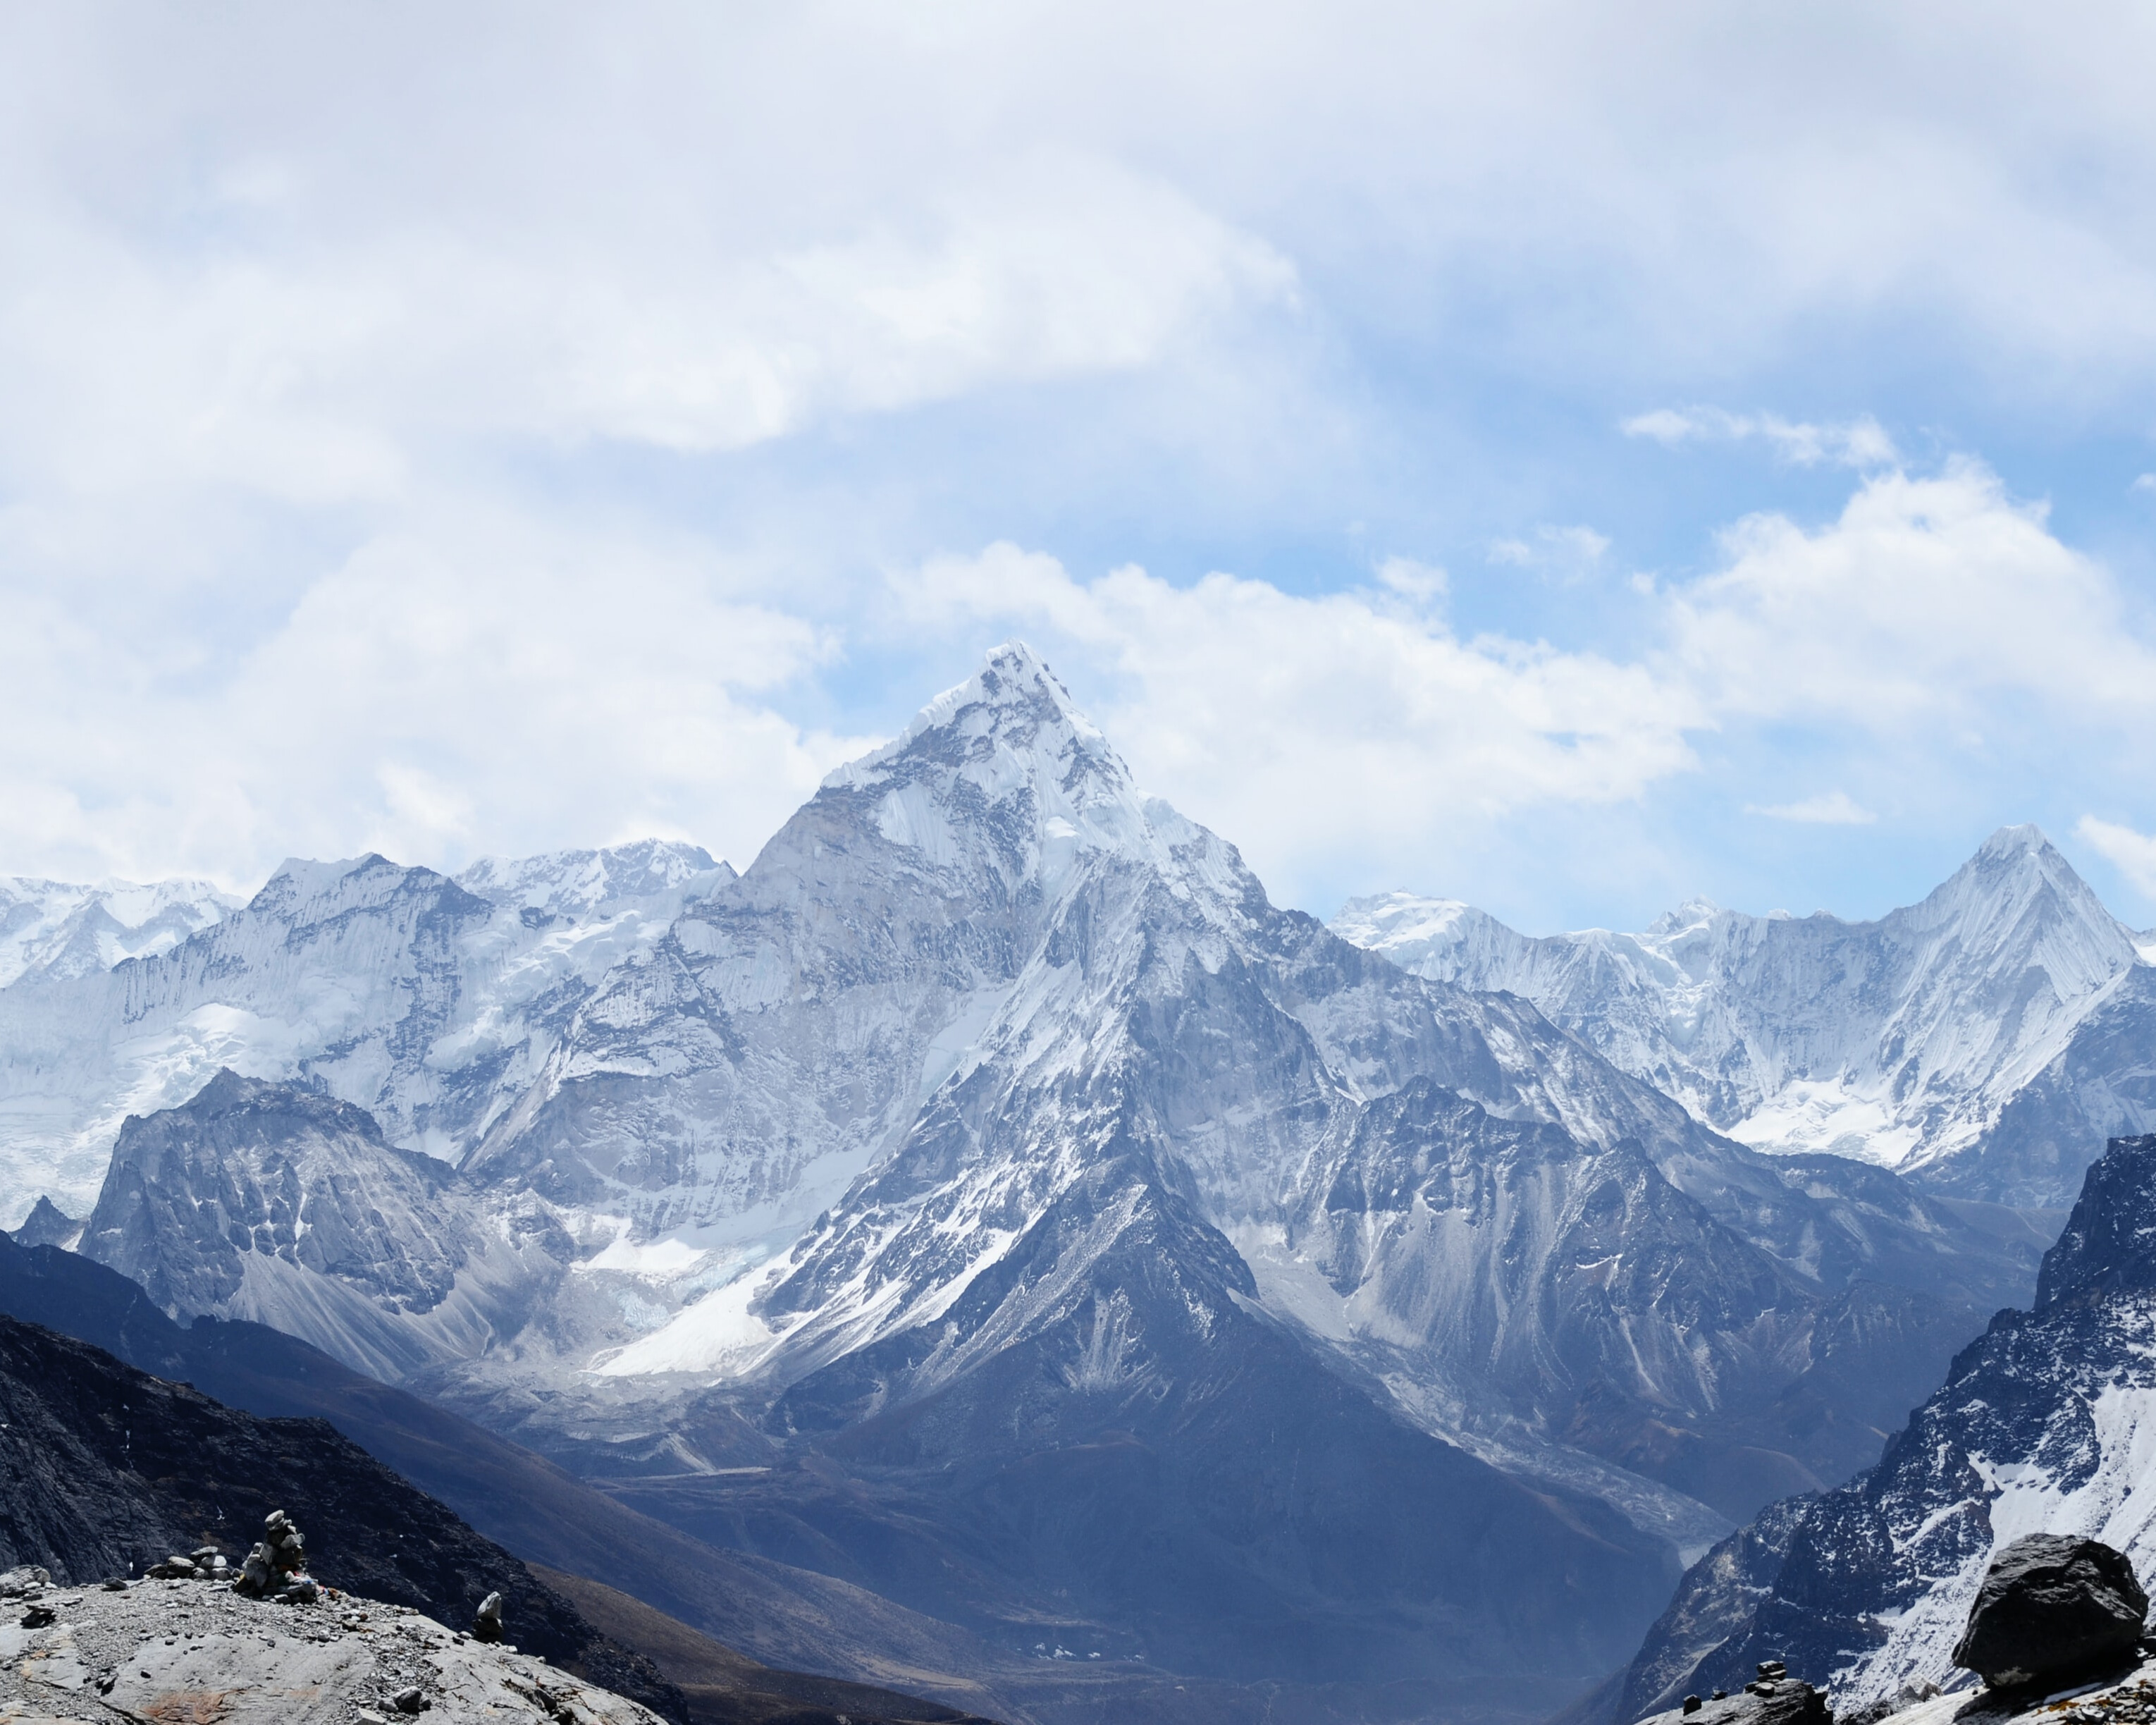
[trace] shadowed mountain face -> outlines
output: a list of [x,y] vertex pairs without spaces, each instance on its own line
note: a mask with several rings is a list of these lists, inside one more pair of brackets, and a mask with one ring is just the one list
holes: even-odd
[[559,1283],[576,1249],[544,1204],[485,1192],[432,1158],[390,1146],[365,1111],[309,1091],[244,1078],[223,1070],[184,1108],[127,1120],[78,1250],[139,1282],[161,1307],[177,1315],[212,1314],[250,1319],[325,1342],[354,1365],[384,1378],[404,1376],[436,1358],[478,1354],[519,1332]]
[[1623,1068],[1681,1101],[1701,1120],[1747,1142],[1779,1152],[1831,1152],[1901,1168],[1936,1190],[2015,1204],[2066,1206],[2106,1136],[2156,1126],[2149,1056],[2156,978],[2136,942],[2036,828],[2003,828],[1928,899],[1871,922],[1744,915],[1698,901],[1635,935],[1594,931],[1530,939],[1468,906],[1398,893],[1354,901],[1334,921],[1334,929],[1419,975],[1526,998]]
[[[172,1309],[270,1318],[357,1365],[394,1374],[712,1541],[866,1586],[1040,1670],[1083,1662],[1129,1682],[1165,1665],[1240,1717],[1292,1689],[1312,1717],[1517,1716],[1554,1707],[1619,1658],[1659,1607],[1675,1563],[1765,1501],[1845,1476],[1997,1305],[2027,1296],[2042,1240],[2011,1212],[1928,1199],[1889,1173],[1832,1158],[1765,1158],[1727,1141],[1522,1001],[1418,978],[1271,903],[1231,846],[1147,798],[1038,659],[1008,647],[886,749],[833,776],[746,871],[620,929],[506,865],[473,886],[306,869],[160,969],[158,989],[301,998],[300,964],[381,963],[366,1056],[308,1056],[298,1086],[234,1078],[123,1129],[88,1250],[152,1281]],[[612,962],[490,1016],[490,976],[566,976],[523,915],[569,916],[562,952]],[[352,905],[281,946],[231,944],[286,901]],[[454,1174],[405,1153],[420,1132],[449,1134]],[[366,1081],[382,1135],[333,1111]]]
[[2125,1551],[2145,1584],[2156,1575],[2156,1137],[2114,1140],[2091,1169],[2063,1235],[2045,1259],[2034,1311],[2005,1311],[1953,1361],[1943,1386],[1916,1409],[1874,1469],[1840,1489],[1796,1504],[1779,1505],[1695,1566],[1634,1663],[1625,1717],[1636,1717],[1694,1687],[1727,1684],[1761,1658],[1780,1657],[1814,1682],[1832,1680],[1838,1704],[1889,1697],[1910,1681],[1953,1681],[1950,1654],[1991,1556],[2024,1533],[2045,1532],[2100,1538]]

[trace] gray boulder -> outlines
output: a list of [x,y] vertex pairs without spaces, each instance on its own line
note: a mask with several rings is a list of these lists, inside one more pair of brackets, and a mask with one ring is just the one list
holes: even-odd
[[2016,1540],[1995,1554],[1953,1655],[1956,1665],[1977,1672],[1990,1687],[2012,1686],[2092,1670],[2133,1656],[2147,1616],[2148,1599],[2125,1555],[2102,1542],[2056,1534],[2035,1534]]

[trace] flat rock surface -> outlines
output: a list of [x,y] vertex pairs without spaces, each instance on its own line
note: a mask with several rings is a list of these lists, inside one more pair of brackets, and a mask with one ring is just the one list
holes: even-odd
[[23,1606],[0,1610],[0,1722],[33,1725],[43,1720],[156,1722],[156,1725],[365,1725],[408,1717],[394,1702],[398,1693],[417,1687],[426,1706],[416,1717],[442,1725],[473,1722],[548,1721],[552,1725],[658,1725],[657,1717],[639,1704],[582,1681],[535,1656],[476,1642],[415,1611],[336,1594],[310,1606],[249,1600],[218,1584],[151,1581],[113,1592],[97,1588],[54,1589],[37,1603],[54,1608],[57,1620],[44,1628],[22,1628]]

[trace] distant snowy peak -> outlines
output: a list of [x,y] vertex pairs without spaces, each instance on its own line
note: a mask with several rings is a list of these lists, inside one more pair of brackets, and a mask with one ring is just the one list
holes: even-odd
[[459,886],[495,905],[577,919],[609,915],[620,907],[645,907],[678,894],[685,898],[703,896],[737,878],[734,870],[697,845],[679,841],[648,839],[604,849],[563,850],[523,859],[484,858],[455,876]]
[[[1532,939],[1460,902],[1399,893],[1353,901],[1334,922],[1334,931],[1426,978],[1521,994],[1625,1070],[1676,1096],[1703,1121],[1763,1149],[1835,1152],[1906,1168],[1927,1165],[1967,1151],[1998,1124],[2009,1101],[2061,1057],[2080,1025],[2142,960],[2135,941],[2035,826],[2003,828],[1924,901],[1871,922],[1735,912],[1697,899],[1635,934],[1595,930]],[[2097,1133],[2071,1161],[2072,1178],[2102,1141]],[[1992,1178],[2026,1202],[2028,1188],[2004,1172]],[[2138,1117],[2122,1112],[2112,1129],[2135,1125]]]
[[1332,931],[1356,945],[1381,953],[1410,970],[1421,961],[1457,947],[1469,929],[1486,923],[1499,927],[1495,919],[1460,901],[1424,897],[1404,891],[1396,891],[1350,900],[1332,922]]
[[237,909],[242,901],[203,880],[177,879],[143,885],[113,879],[90,886],[19,877],[0,877],[0,988],[27,975],[70,978],[111,968],[129,958],[162,952]]

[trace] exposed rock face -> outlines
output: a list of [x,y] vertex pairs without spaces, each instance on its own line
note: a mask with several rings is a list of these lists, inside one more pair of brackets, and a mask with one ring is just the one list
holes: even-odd
[[1937,1189],[2018,1204],[2066,1204],[2092,1152],[2107,1136],[2156,1128],[2156,1075],[2146,1054],[2156,1015],[2156,970],[2041,832],[2026,826],[2002,829],[1928,899],[1871,922],[1743,914],[1696,901],[1635,935],[1594,931],[1536,939],[1519,935],[1472,906],[1397,894],[1354,901],[1334,922],[1337,931],[1426,977],[1521,993],[1624,1068],[1682,1101],[1700,1119],[1762,1148],[1843,1153],[1917,1173]]
[[[1864,1707],[1896,1697],[1906,1685],[1954,1683],[1956,1645],[1994,1559],[2025,1534],[2045,1533],[2116,1546],[2139,1578],[2156,1571],[2156,1483],[2148,1444],[2156,1430],[2156,1296],[2146,1277],[2146,1197],[2156,1176],[2156,1137],[2115,1140],[2087,1175],[2082,1199],[2041,1273],[2042,1298],[2034,1312],[2005,1312],[1954,1361],[1944,1386],[1921,1406],[1869,1474],[1810,1503],[1784,1534],[1787,1511],[1746,1536],[1761,1547],[1758,1562],[1746,1563],[1730,1545],[1702,1560],[1680,1587],[1679,1599],[1633,1666],[1640,1682],[1713,1684],[1768,1651],[1829,1676],[1838,1703]],[[1735,1625],[1715,1647],[1695,1658],[1686,1623]],[[1691,1660],[1689,1677],[1667,1677]]]
[[2104,1158],[2087,1172],[2081,1196],[2057,1241],[2045,1257],[2038,1281],[2035,1309],[2041,1311],[2069,1304],[2094,1302],[2116,1294],[2156,1291],[2156,1137],[2115,1141]]
[[405,1375],[436,1358],[468,1357],[516,1335],[542,1305],[576,1249],[544,1205],[490,1195],[432,1158],[390,1146],[364,1110],[296,1086],[250,1079],[223,1070],[182,1108],[127,1120],[79,1250],[140,1282],[169,1313],[250,1318],[311,1337],[354,1365],[387,1378]]
[[2039,1532],[2015,1540],[1993,1557],[1952,1656],[1956,1665],[1978,1672],[1992,1686],[2006,1686],[2066,1677],[2133,1657],[2147,1615],[2148,1599],[2124,1553],[2098,1540]]
[[1687,1689],[1698,1686],[1701,1664],[1745,1628],[1759,1598],[1771,1588],[1787,1555],[1790,1542],[1813,1500],[1804,1496],[1781,1501],[1762,1512],[1751,1523],[1718,1544],[1683,1577],[1669,1605],[1648,1634],[1644,1648],[1629,1669],[1610,1717],[1619,1722],[1636,1720],[1675,1705]]
[[50,1245],[74,1247],[85,1227],[82,1220],[69,1216],[54,1205],[49,1196],[40,1195],[25,1222],[12,1232],[12,1237],[18,1245],[28,1247]]

